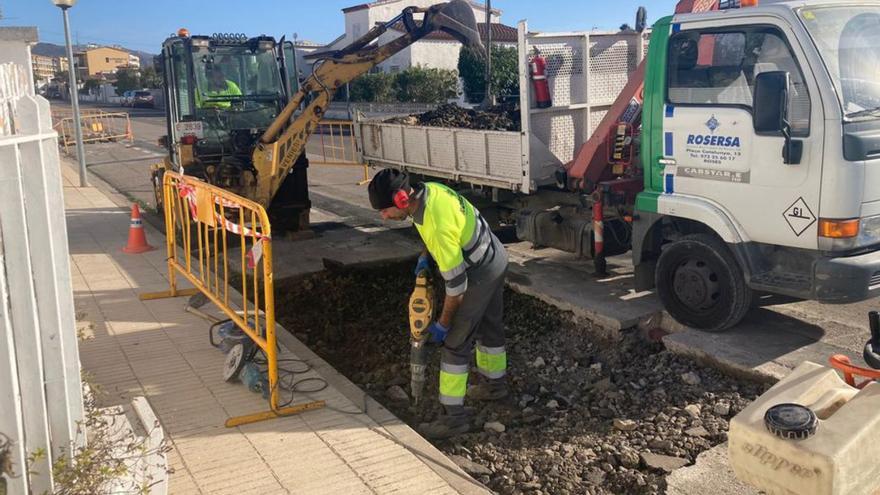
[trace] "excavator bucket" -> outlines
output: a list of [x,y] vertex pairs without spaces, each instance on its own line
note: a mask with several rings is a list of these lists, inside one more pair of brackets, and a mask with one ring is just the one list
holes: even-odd
[[478,53],[484,54],[484,49],[480,37],[472,6],[466,0],[452,0],[446,4],[428,20],[429,25],[432,30],[438,29],[450,34],[466,46],[470,47]]

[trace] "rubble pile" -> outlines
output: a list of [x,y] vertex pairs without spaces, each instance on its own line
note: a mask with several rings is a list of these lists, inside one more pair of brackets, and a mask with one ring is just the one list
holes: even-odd
[[520,132],[521,127],[519,109],[511,105],[499,106],[483,111],[466,109],[453,104],[444,104],[428,112],[390,119],[385,122],[409,125],[417,125],[435,127],[460,128],[479,130],[510,131]]
[[[673,470],[694,462],[698,454],[726,440],[728,421],[768,386],[736,379],[665,351],[661,344],[644,341],[633,331],[616,342],[602,342],[591,337],[590,329],[575,325],[565,313],[535,299],[508,290],[505,302],[505,321],[508,331],[509,377],[513,396],[499,403],[466,403],[474,409],[471,433],[434,444],[477,479],[498,493],[569,494],[593,493],[650,494],[665,492],[665,475]],[[409,405],[409,356],[406,305],[413,280],[410,264],[379,268],[326,272],[304,279],[278,282],[276,311],[282,324],[355,383],[413,427],[441,413],[436,401],[439,353],[433,354],[425,397],[419,407]]]

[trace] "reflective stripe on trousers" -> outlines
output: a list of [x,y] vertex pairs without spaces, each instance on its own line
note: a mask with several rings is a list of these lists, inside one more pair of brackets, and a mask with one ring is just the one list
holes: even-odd
[[463,405],[467,389],[468,369],[468,364],[458,365],[450,364],[441,362],[441,367],[439,381],[439,399],[441,404],[449,406],[454,405]]
[[507,356],[505,347],[487,347],[478,344],[476,347],[476,361],[479,372],[484,376],[491,379],[498,379],[504,377],[506,373],[507,363]]

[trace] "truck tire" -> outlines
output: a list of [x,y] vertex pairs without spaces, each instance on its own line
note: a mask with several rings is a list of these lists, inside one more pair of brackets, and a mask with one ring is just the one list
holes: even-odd
[[746,284],[742,269],[726,245],[720,239],[708,234],[692,234],[664,246],[656,266],[655,279],[657,290],[665,308],[679,323],[709,332],[722,332],[736,325],[743,319],[751,305],[752,291]]

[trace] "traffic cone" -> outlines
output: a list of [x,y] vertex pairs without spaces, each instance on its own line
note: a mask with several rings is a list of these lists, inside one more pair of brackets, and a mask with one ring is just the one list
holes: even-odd
[[151,246],[147,243],[138,205],[135,202],[132,206],[129,234],[127,245],[121,251],[130,254],[137,254],[157,249]]

